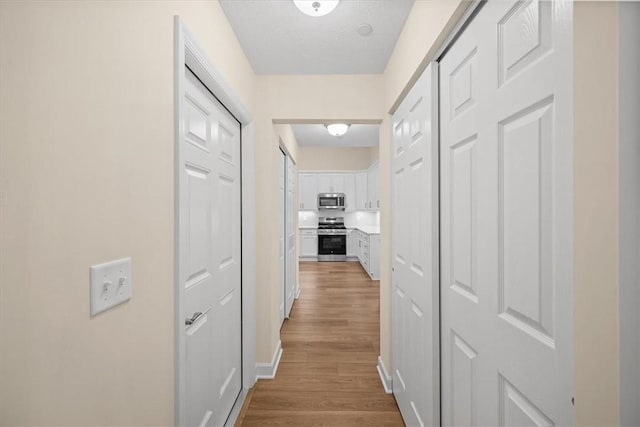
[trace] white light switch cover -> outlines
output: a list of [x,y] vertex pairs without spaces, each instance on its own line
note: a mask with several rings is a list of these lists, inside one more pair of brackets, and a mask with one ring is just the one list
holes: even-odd
[[91,315],[94,316],[112,307],[127,301],[131,298],[131,257],[121,259],[93,266],[90,269],[90,303]]

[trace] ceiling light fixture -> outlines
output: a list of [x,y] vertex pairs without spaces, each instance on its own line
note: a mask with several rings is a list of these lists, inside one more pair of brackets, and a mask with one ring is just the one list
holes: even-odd
[[333,11],[336,7],[339,1],[340,0],[293,0],[296,7],[302,12],[307,15],[314,17],[318,17],[326,15]]
[[335,124],[331,124],[325,125],[329,134],[339,137],[345,135],[350,126],[349,124],[337,123],[333,123]]

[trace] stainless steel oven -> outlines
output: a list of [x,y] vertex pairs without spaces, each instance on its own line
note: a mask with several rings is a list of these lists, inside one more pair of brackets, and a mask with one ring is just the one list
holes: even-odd
[[346,261],[347,231],[342,217],[322,217],[319,219],[318,234],[318,261]]

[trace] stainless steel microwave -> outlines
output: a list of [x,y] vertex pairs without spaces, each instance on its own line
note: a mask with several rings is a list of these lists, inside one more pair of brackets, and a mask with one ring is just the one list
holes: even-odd
[[346,207],[346,197],[344,193],[319,193],[318,196],[318,201],[317,206],[318,210],[332,210],[345,211]]

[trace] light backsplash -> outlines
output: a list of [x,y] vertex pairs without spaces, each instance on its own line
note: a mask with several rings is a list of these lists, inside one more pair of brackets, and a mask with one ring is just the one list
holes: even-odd
[[340,216],[344,217],[345,226],[349,228],[357,226],[379,226],[380,222],[380,213],[378,212],[363,211],[349,212],[328,212],[325,214],[314,211],[299,211],[299,227],[316,227],[318,224],[318,218],[321,216]]

